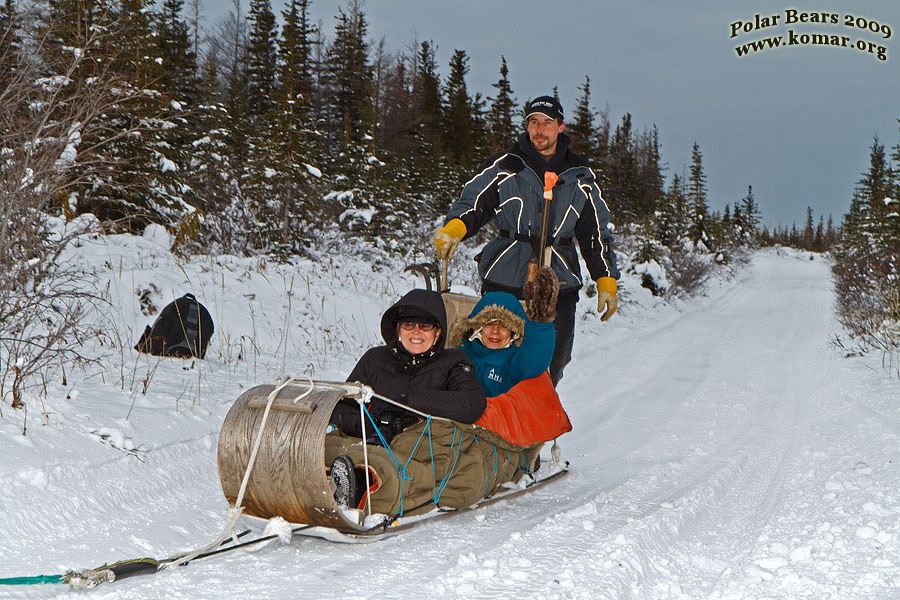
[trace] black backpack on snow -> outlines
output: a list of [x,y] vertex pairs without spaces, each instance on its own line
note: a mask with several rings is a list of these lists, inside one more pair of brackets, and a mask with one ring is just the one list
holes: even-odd
[[212,319],[207,309],[189,293],[167,305],[161,312],[151,327],[148,325],[134,349],[153,355],[183,358],[197,357],[203,358],[214,328]]

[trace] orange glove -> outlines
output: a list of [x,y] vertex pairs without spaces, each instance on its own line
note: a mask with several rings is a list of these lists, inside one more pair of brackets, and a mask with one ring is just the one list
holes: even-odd
[[437,230],[434,235],[434,240],[437,257],[441,259],[451,259],[455,253],[458,245],[467,232],[465,224],[459,218],[453,218],[445,226]]
[[601,321],[606,321],[617,311],[617,299],[616,295],[617,285],[616,279],[612,277],[601,277],[596,280],[598,295],[598,303],[597,310],[601,317]]

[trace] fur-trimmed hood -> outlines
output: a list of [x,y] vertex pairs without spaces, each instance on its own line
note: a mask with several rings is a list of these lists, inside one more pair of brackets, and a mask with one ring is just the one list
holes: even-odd
[[515,345],[521,346],[525,331],[525,312],[520,303],[513,295],[505,292],[489,292],[477,303],[468,317],[460,320],[452,327],[448,340],[448,347],[459,347],[470,334],[492,321],[499,321],[506,327],[512,331]]

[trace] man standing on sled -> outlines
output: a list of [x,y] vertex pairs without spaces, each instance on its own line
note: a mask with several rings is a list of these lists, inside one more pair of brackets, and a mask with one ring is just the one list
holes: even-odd
[[594,174],[583,159],[570,150],[570,139],[564,132],[563,108],[552,96],[541,96],[530,102],[526,110],[527,129],[512,147],[487,159],[465,185],[459,198],[451,207],[445,225],[434,234],[438,258],[451,259],[460,241],[470,237],[492,220],[499,235],[486,244],[477,258],[483,293],[504,290],[522,299],[529,262],[536,253],[542,227],[545,173],[555,173],[559,179],[552,188],[546,244],[550,251],[550,265],[559,280],[555,349],[549,372],[555,386],[571,358],[574,336],[575,308],[583,281],[575,246],[576,240],[598,291],[598,312],[604,322],[617,310],[616,281],[619,276],[609,228],[610,214]]

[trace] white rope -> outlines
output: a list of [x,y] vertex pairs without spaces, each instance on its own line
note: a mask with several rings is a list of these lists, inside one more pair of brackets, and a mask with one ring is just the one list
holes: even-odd
[[[228,509],[226,523],[222,533],[218,538],[209,544],[192,552],[164,561],[160,566],[160,570],[173,563],[185,563],[189,562],[201,554],[218,548],[224,540],[231,536],[237,541],[234,529],[243,511],[242,502],[257,455],[261,443],[263,431],[265,427],[271,407],[279,392],[296,379],[292,377],[286,377],[272,390],[267,399],[267,403],[260,423],[238,495],[233,506]],[[310,378],[311,388],[303,395],[298,400],[312,391],[312,381]]]
[[365,408],[365,404],[369,402],[374,394],[374,392],[369,386],[364,386],[361,397],[358,401],[360,410],[360,419],[362,424],[364,469],[366,490],[364,493],[366,494],[368,516],[371,516],[372,512],[371,503],[371,494],[367,492],[371,489],[369,469],[368,453],[366,439],[366,431]]
[[420,411],[409,406],[398,402],[386,397],[373,392],[372,392],[371,396],[408,411],[427,419],[437,420],[451,422],[451,419],[433,415]]
[[[314,380],[308,375],[303,375],[299,376],[306,379],[309,386],[305,392],[293,399],[293,403],[295,404],[306,397],[311,394],[315,387]],[[297,377],[293,377],[292,381],[297,379]]]

